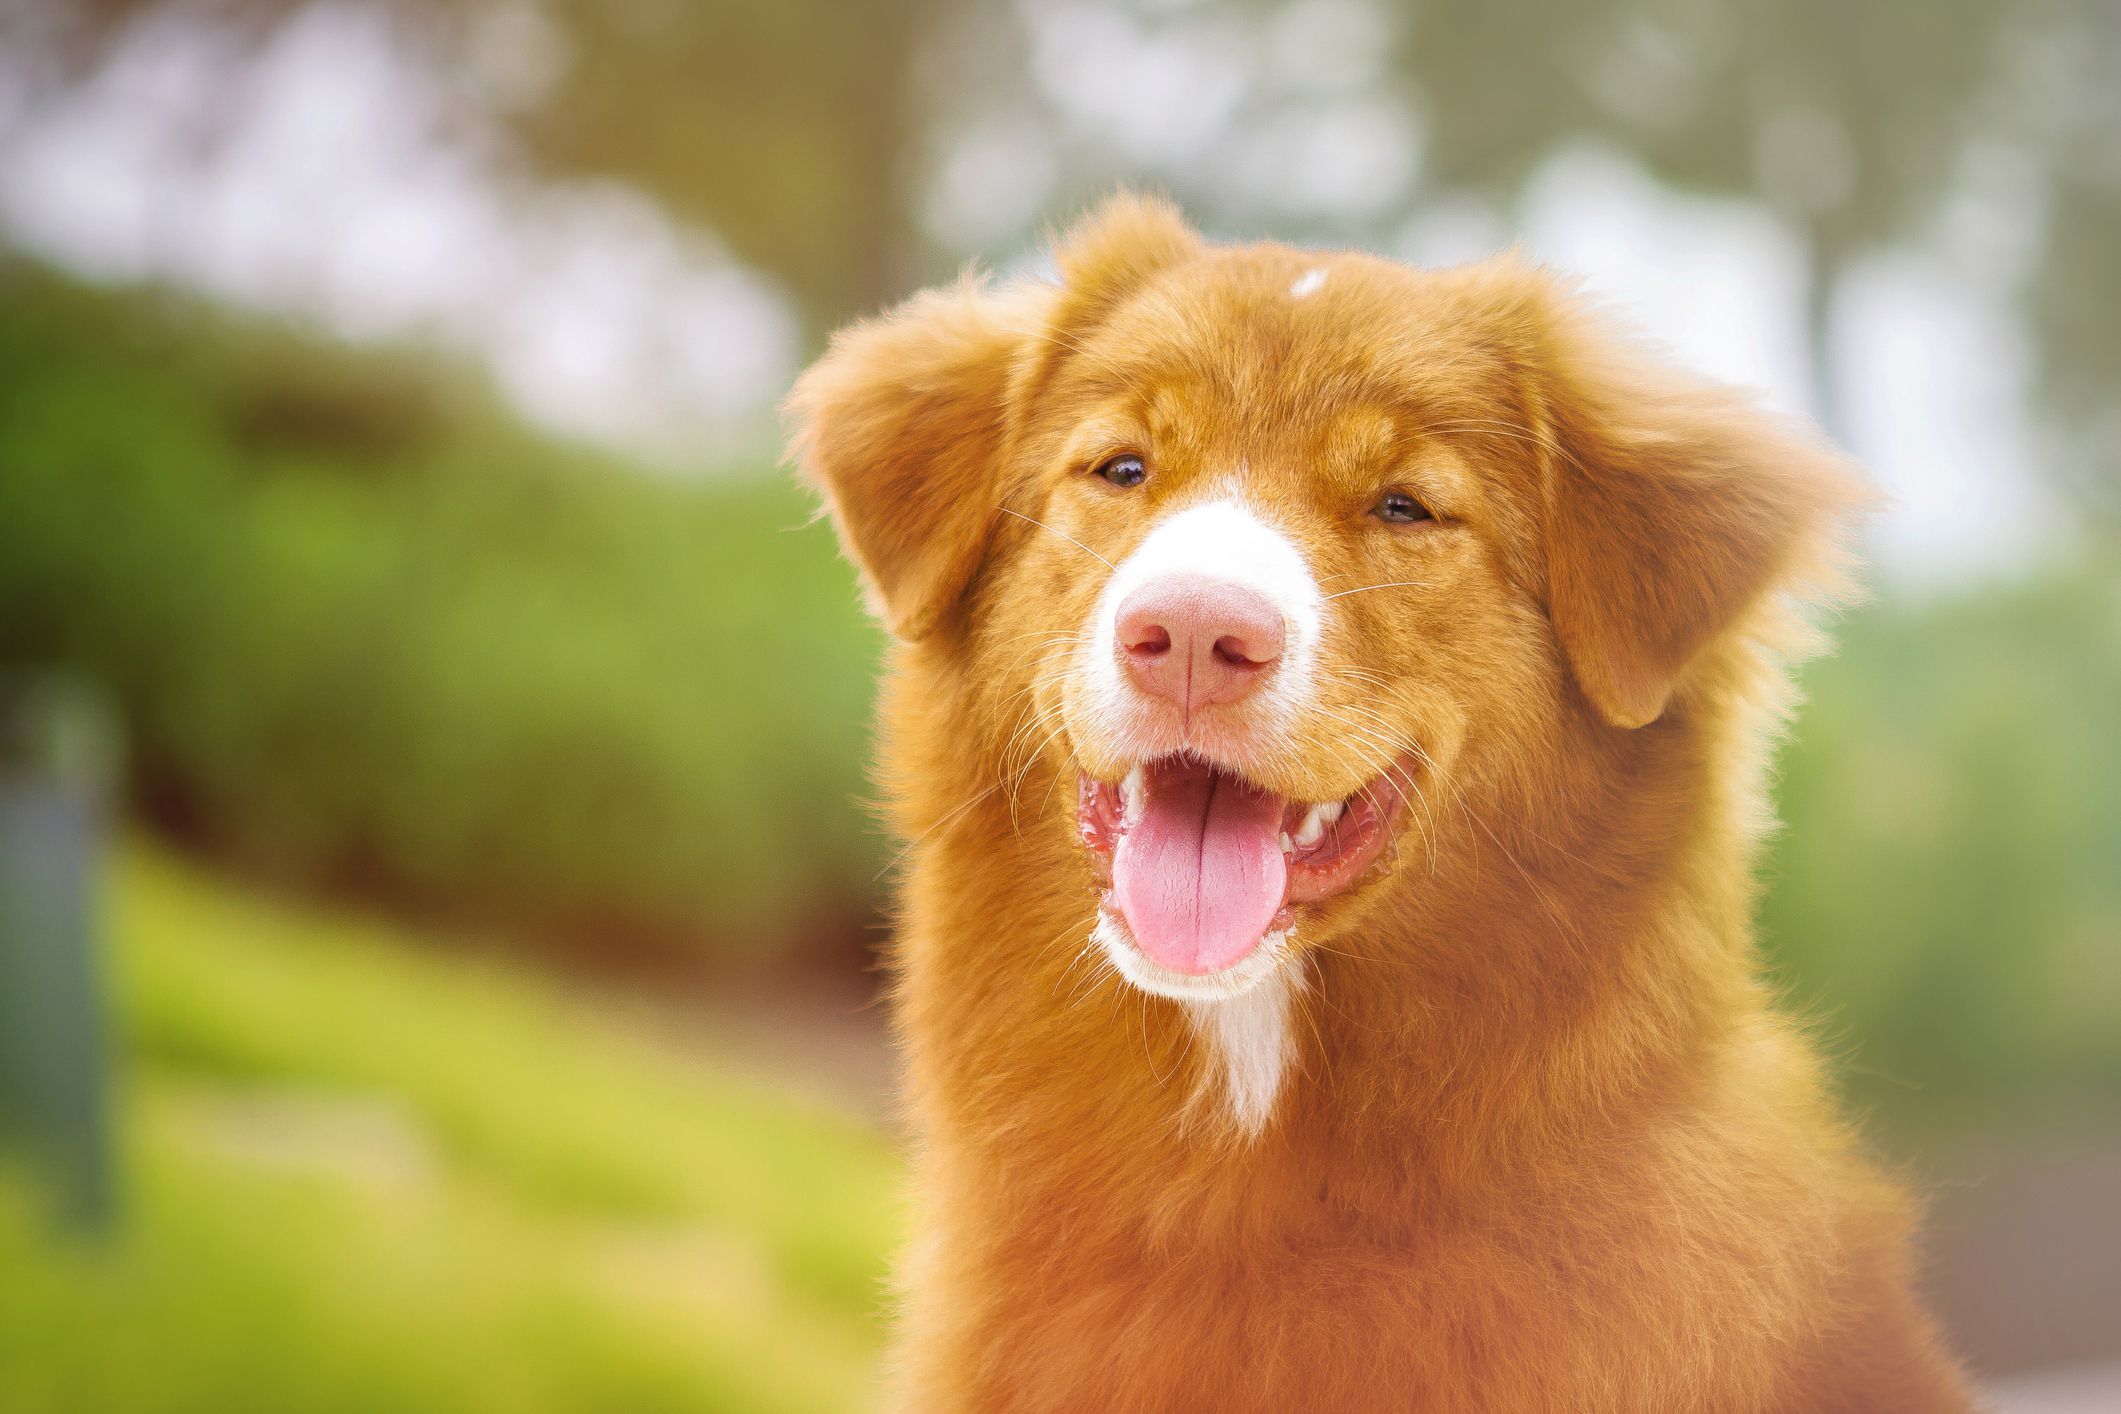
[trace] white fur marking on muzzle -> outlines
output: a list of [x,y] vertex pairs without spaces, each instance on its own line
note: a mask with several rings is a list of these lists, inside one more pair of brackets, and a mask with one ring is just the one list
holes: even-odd
[[1116,655],[1117,622],[1121,606],[1134,591],[1168,577],[1190,575],[1251,590],[1281,612],[1285,639],[1276,673],[1259,699],[1265,726],[1285,726],[1305,702],[1312,687],[1324,600],[1299,546],[1239,499],[1217,499],[1177,510],[1154,529],[1111,575],[1092,612],[1090,679],[1109,728],[1121,739],[1128,737],[1124,715],[1130,689],[1122,679]]

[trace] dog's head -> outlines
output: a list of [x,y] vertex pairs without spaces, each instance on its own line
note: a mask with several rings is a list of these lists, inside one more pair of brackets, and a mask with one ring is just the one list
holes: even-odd
[[1101,888],[1096,934],[1118,968],[1141,988],[1184,999],[1241,994],[1305,947],[1326,944],[1357,901],[1480,820],[1449,796],[1486,769],[1535,774],[1570,742],[1618,738],[1684,712],[1711,653],[1768,595],[1821,559],[1858,491],[1833,454],[1737,395],[1663,368],[1551,275],[1510,257],[1452,271],[1417,270],[1360,255],[1204,244],[1168,206],[1124,196],[1107,204],[1060,245],[1058,285],[963,282],[844,333],[792,395],[800,465],[825,496],[883,622],[986,693],[985,740],[964,743],[1010,772],[1036,755],[1078,788],[1066,807]]

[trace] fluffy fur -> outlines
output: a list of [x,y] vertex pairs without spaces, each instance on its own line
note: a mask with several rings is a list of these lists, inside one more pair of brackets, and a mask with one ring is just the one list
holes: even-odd
[[[1208,246],[1162,203],[1118,197],[1062,241],[1059,284],[960,282],[843,333],[790,398],[799,466],[824,497],[895,643],[884,690],[879,778],[908,852],[893,967],[917,1148],[915,1238],[900,1264],[892,1396],[905,1410],[1953,1410],[1968,1399],[1910,1285],[1907,1201],[1860,1154],[1805,1039],[1759,981],[1750,925],[1769,747],[1791,702],[1784,669],[1811,639],[1796,605],[1833,592],[1839,530],[1863,497],[1845,464],[1807,432],[1658,362],[1554,276],[1512,257],[1440,272],[1277,246]],[[1133,763],[1096,707],[1088,626],[1111,566],[1184,506],[1237,493],[1294,538],[1326,592],[1316,685],[1296,727],[1229,747],[1247,777],[1298,800],[1326,800],[1386,780],[1411,797],[1378,864],[1347,894],[1299,908],[1290,936],[1289,1071],[1255,1127],[1207,1104],[1257,1017],[1188,1018],[1208,1003],[1154,997],[1119,978],[1093,946],[1098,879],[1076,833],[1077,774],[1112,782]],[[1388,528],[1365,514],[1385,486],[1417,492],[1437,520]],[[1145,455],[1150,480],[1125,493],[1086,473],[1117,449]]]

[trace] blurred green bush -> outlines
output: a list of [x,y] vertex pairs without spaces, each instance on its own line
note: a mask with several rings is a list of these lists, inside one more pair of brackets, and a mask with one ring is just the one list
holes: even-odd
[[128,723],[135,802],[163,827],[257,874],[617,952],[739,957],[860,938],[880,857],[858,794],[874,641],[829,534],[783,476],[682,482],[529,436],[460,375],[407,353],[357,352],[154,292],[91,292],[17,263],[0,269],[0,661],[85,669],[113,693]]
[[1784,757],[1779,799],[1785,824],[1769,860],[1762,933],[1796,1000],[1849,1060],[1850,1089],[1897,1125],[1954,1127],[1974,1121],[2036,1126],[2096,1112],[2121,1119],[2121,574],[2112,555],[2091,544],[2077,564],[2021,584],[1977,587],[1924,603],[1879,603],[1839,626],[1840,651],[1806,669],[1807,697]]

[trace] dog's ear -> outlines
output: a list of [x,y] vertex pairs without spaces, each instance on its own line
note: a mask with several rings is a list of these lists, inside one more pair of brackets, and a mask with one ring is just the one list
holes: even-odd
[[1760,408],[1752,396],[1681,373],[1572,292],[1533,272],[1539,291],[1529,330],[1535,346],[1532,409],[1547,456],[1542,512],[1549,616],[1577,681],[1589,702],[1615,726],[1640,727],[1663,715],[1678,680],[1701,651],[1764,596],[1803,578],[1831,583],[1846,523],[1871,497],[1852,467],[1810,430]]
[[996,291],[970,276],[954,286],[924,292],[878,318],[841,330],[824,356],[800,377],[784,406],[792,429],[791,452],[802,477],[822,494],[849,557],[860,569],[871,608],[895,636],[916,641],[933,631],[967,588],[980,563],[1003,497],[1002,466],[1009,434],[1009,384],[1046,315],[1052,292],[1027,285]]
[[1198,240],[1167,202],[1123,194],[1109,199],[1065,236],[1055,253],[1063,284],[1057,287],[1027,281],[995,289],[974,278],[919,295],[878,318],[841,331],[826,354],[799,379],[785,406],[792,428],[791,450],[801,474],[825,499],[850,559],[860,568],[871,607],[894,635],[916,641],[935,631],[973,580],[1010,491],[1005,463],[1018,414],[1080,338],[1155,272],[1198,248]]

